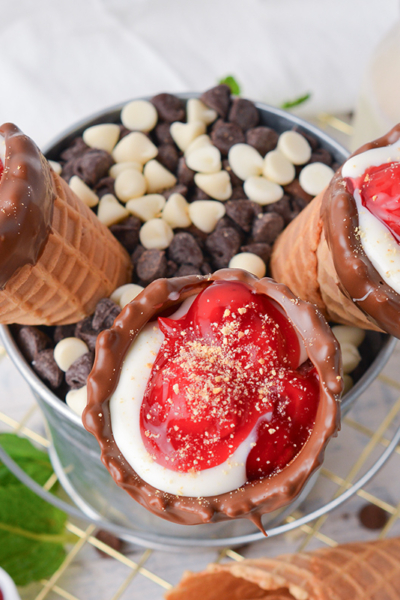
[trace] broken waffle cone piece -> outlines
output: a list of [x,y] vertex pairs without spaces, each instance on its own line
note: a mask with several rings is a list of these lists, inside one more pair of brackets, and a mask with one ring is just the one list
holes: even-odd
[[0,127],[0,140],[4,140],[4,169],[0,182],[0,322],[5,324],[14,323],[37,325],[57,325],[73,323],[92,313],[99,299],[110,295],[115,288],[130,281],[132,267],[129,255],[90,209],[77,197],[64,180],[54,173],[34,143],[14,125],[6,124]]
[[400,537],[378,541],[340,545],[334,548],[325,548],[311,552],[283,555],[274,559],[264,558],[224,564],[210,564],[205,571],[198,573],[185,573],[180,583],[164,595],[167,600],[243,600],[257,599],[282,600],[286,599],[299,600],[400,600]]

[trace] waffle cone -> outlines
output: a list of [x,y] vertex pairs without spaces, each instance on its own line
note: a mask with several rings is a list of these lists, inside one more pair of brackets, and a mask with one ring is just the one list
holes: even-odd
[[9,280],[4,289],[0,291],[0,324],[16,323],[30,325],[60,325],[74,323],[93,312],[97,303],[101,298],[109,296],[115,288],[130,281],[132,267],[129,255],[109,231],[58,175],[52,172],[53,183],[56,196],[54,203],[50,232],[45,247],[35,265],[26,265],[19,269]]
[[324,235],[323,224],[320,214],[325,189],[293,220],[277,239],[274,246],[270,265],[272,277],[278,282],[286,284],[294,294],[302,299],[315,304],[329,321],[356,326],[360,328],[380,331],[342,290],[338,275],[335,269],[332,256]]
[[167,600],[249,600],[253,599],[284,600],[288,599],[303,600],[400,600],[400,538],[394,538],[379,541],[341,545],[335,548],[321,549],[312,552],[284,555],[274,559],[246,560],[225,565],[213,564],[200,574],[186,573],[179,585],[166,594]]

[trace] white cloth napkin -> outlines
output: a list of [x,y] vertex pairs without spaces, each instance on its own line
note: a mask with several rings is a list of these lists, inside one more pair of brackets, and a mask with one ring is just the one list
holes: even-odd
[[221,77],[231,74],[241,83],[243,96],[277,105],[310,91],[313,97],[299,112],[311,114],[323,110],[335,112],[348,110],[354,107],[363,70],[374,46],[397,17],[398,5],[396,0],[251,0],[36,0],[21,0],[11,3],[2,3],[0,22],[0,43],[3,51],[0,63],[0,120],[14,122],[41,146],[66,127],[106,107],[137,96],[151,95],[163,91],[204,90],[214,85]]

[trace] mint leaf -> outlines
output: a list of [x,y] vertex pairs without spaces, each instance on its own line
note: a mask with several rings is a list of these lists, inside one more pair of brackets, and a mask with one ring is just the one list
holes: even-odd
[[296,99],[282,103],[281,106],[282,109],[289,109],[298,106],[303,103],[307,101],[311,98],[311,93],[306,93]]
[[[64,544],[72,540],[65,529],[67,515],[37,496],[8,471],[4,464],[0,463],[0,566],[5,569],[18,585],[22,586],[34,581],[50,577],[61,565],[65,556]],[[51,475],[53,471],[47,454],[34,447],[28,440],[12,434],[0,434],[0,443],[6,451],[34,480],[43,485]]]
[[229,75],[224,78],[218,81],[219,84],[225,84],[229,86],[231,91],[232,96],[233,95],[240,95],[241,91],[240,85],[232,75]]

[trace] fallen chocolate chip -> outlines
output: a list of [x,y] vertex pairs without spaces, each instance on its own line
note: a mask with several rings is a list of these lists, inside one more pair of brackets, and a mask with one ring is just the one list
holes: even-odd
[[184,121],[186,115],[184,102],[179,98],[173,95],[166,93],[162,93],[153,97],[151,101],[156,108],[160,119],[169,123],[177,121]]
[[301,198],[307,205],[313,198],[313,196],[308,194],[303,189],[300,184],[297,178],[290,183],[284,186],[284,191],[292,196]]
[[[121,553],[123,550],[124,544],[122,540],[118,538],[110,532],[103,530],[99,530],[94,537],[111,548],[111,549]],[[95,548],[98,554],[103,558],[111,558],[111,555],[96,547]]]
[[80,157],[74,161],[74,174],[81,178],[88,186],[94,187],[99,181],[101,179],[107,175],[110,168],[114,163],[112,156],[107,152],[101,149],[91,148]]
[[178,182],[188,187],[194,185],[194,178],[195,172],[187,166],[185,158],[183,156],[179,159],[177,173]]
[[332,156],[328,150],[322,148],[316,149],[318,150],[313,151],[310,158],[309,163],[320,162],[327,165],[327,166],[331,166],[333,161],[333,160]]
[[274,203],[268,205],[263,208],[265,213],[275,212],[283,217],[285,224],[286,225],[291,222],[292,218],[292,210],[288,196],[284,195],[280,200]]
[[303,130],[300,127],[296,126],[292,128],[292,130],[297,132],[303,136],[309,143],[311,147],[312,151],[314,151],[318,148],[319,144],[319,143],[316,137],[309,133]]
[[389,518],[388,514],[385,510],[378,506],[368,503],[361,508],[358,514],[359,521],[365,528],[373,530],[382,529],[386,524]]
[[212,142],[218,149],[222,155],[226,156],[233,145],[245,142],[245,137],[243,132],[239,125],[235,123],[227,123],[223,122],[211,130],[211,138]]
[[101,178],[94,187],[95,192],[99,198],[107,194],[114,194],[115,192],[114,188],[115,180],[113,177],[109,176]]
[[63,373],[55,361],[53,349],[46,349],[39,352],[32,363],[32,367],[41,378],[48,383],[51,388],[56,389],[60,386],[63,380]]
[[70,337],[74,337],[75,335],[75,329],[76,325],[74,324],[70,324],[68,325],[56,326],[55,330],[54,331],[53,337],[55,344],[56,344],[63,339]]
[[178,193],[186,197],[188,193],[188,189],[186,185],[178,184],[168,189],[163,191],[162,194],[166,200],[174,193]]
[[142,224],[140,220],[136,216],[131,216],[126,219],[120,223],[111,226],[110,230],[120,243],[124,246],[126,250],[130,253],[134,251],[139,241],[139,232]]
[[230,218],[246,232],[250,232],[255,215],[252,201],[240,199],[238,200],[230,200],[225,203],[226,213]]
[[65,374],[66,382],[71,389],[79,389],[87,384],[87,379],[93,366],[94,360],[94,351],[89,351],[74,361]]
[[242,187],[243,181],[235,175],[230,166],[228,159],[223,159],[222,164],[223,169],[227,171],[230,177],[231,183],[233,189],[240,187],[243,189]]
[[231,92],[229,86],[225,84],[221,84],[210,89],[203,93],[200,99],[205,104],[210,108],[215,110],[224,120],[228,113],[230,102],[230,96]]
[[165,251],[154,249],[150,249],[143,252],[138,261],[136,267],[136,271],[139,279],[147,284],[157,279],[165,277],[167,272],[167,261]]
[[238,251],[241,244],[240,234],[235,229],[227,227],[228,228],[222,228],[215,231],[209,235],[206,241],[206,247],[210,255],[212,263],[215,268],[222,268],[227,267],[231,259]]
[[92,323],[92,328],[96,331],[100,332],[102,330],[112,327],[115,319],[121,312],[121,307],[114,302],[109,298],[103,298],[97,303],[95,311],[93,316]]
[[49,336],[48,336],[36,327],[32,326],[22,326],[17,333],[17,340],[21,350],[27,360],[30,362],[34,360],[38,353],[53,346],[52,341]]
[[168,260],[167,263],[167,270],[166,277],[169,278],[176,276],[176,273],[178,269],[178,265],[173,261],[172,260]]
[[93,329],[92,324],[92,317],[90,316],[82,320],[76,324],[75,329],[74,335],[78,338],[83,340],[87,345],[90,350],[94,350],[97,340],[98,332]]
[[174,145],[174,141],[170,133],[170,123],[163,122],[159,122],[156,126],[154,133],[156,143],[160,146],[164,144],[167,145]]
[[262,126],[257,127],[249,129],[246,133],[246,142],[257,150],[263,157],[269,152],[276,148],[279,136],[276,131],[268,127]]
[[254,221],[252,231],[252,237],[254,242],[259,242],[272,244],[284,227],[284,221],[283,217],[275,212],[259,215]]
[[176,274],[177,277],[181,277],[191,275],[201,275],[201,272],[199,268],[191,264],[182,264],[179,268]]
[[266,243],[254,243],[243,246],[240,248],[241,252],[249,252],[255,254],[261,258],[267,264],[270,258],[272,249],[270,245]]
[[176,233],[168,249],[168,254],[169,258],[179,265],[184,264],[189,264],[198,267],[202,264],[204,259],[202,251],[194,237],[188,233],[183,232],[181,233]]
[[163,144],[158,147],[158,151],[157,160],[171,172],[174,173],[176,170],[178,165],[179,155],[178,151],[174,145],[170,144]]
[[75,159],[82,156],[86,152],[90,150],[90,147],[84,142],[82,137],[76,137],[72,142],[70,146],[60,154],[61,161],[67,162]]
[[240,98],[233,99],[229,114],[228,120],[232,123],[236,123],[244,131],[246,131],[257,126],[259,122],[259,113],[254,103],[246,99]]

